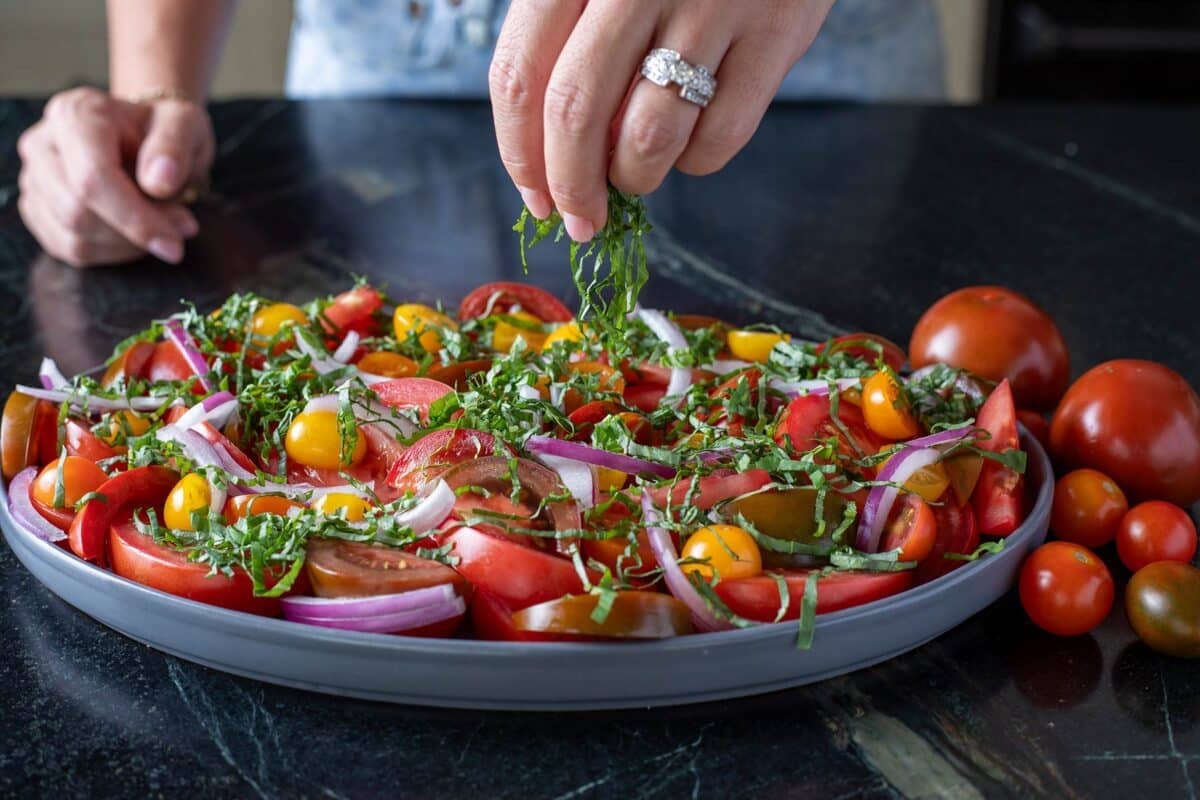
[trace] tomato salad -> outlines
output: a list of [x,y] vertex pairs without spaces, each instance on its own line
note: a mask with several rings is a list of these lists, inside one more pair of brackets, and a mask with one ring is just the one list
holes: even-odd
[[201,602],[318,626],[382,633],[527,641],[652,639],[792,620],[801,646],[810,644],[815,615],[893,596],[999,548],[1024,519],[1026,499],[1012,390],[949,366],[932,365],[906,376],[904,351],[880,337],[860,333],[823,342],[800,341],[771,326],[736,327],[720,320],[635,307],[619,336],[603,335],[548,293],[523,283],[489,283],[468,294],[456,311],[391,300],[367,284],[299,307],[241,293],[206,315],[190,307],[121,343],[104,371],[67,379],[50,359],[42,363],[40,387],[18,386],[4,406],[2,448],[12,514],[30,532],[135,582]]

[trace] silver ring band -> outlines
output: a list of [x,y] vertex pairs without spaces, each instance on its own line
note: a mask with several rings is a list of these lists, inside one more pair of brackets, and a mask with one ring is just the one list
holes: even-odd
[[717,83],[716,79],[708,69],[702,66],[695,66],[684,60],[679,52],[664,48],[655,48],[644,59],[641,70],[642,76],[659,86],[667,87],[673,84],[680,86],[680,97],[702,108],[707,107],[715,94]]

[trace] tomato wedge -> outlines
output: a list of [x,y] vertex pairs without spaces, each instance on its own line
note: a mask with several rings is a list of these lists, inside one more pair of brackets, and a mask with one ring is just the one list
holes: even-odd
[[731,470],[718,470],[707,476],[698,479],[698,492],[689,497],[691,481],[680,481],[672,486],[653,487],[645,490],[658,508],[666,508],[669,497],[670,506],[679,506],[686,502],[703,510],[709,509],[718,503],[756,491],[769,483],[771,479],[769,473],[761,469],[752,469],[742,473],[736,473]]
[[145,372],[147,364],[156,349],[155,343],[141,341],[131,345],[107,367],[101,381],[102,386],[109,387],[121,379],[129,379],[142,377]]
[[[152,538],[138,531],[130,519],[112,525],[107,543],[113,571],[120,576],[161,591],[207,604],[264,616],[279,616],[279,598],[255,597],[253,593],[253,581],[243,569],[234,568],[233,575],[211,574],[208,564],[188,560],[186,553],[156,543]],[[267,575],[266,581],[270,586],[280,577]],[[293,591],[303,591],[304,587],[299,578]]]
[[[444,543],[451,545],[453,554],[460,559],[456,570],[478,589],[493,596],[511,608],[517,610],[570,594],[583,593],[582,581],[571,561],[470,527],[460,527],[445,537]],[[589,579],[596,580],[594,573]]]
[[[400,453],[388,473],[386,480],[388,485],[401,490],[416,492],[450,468],[465,461],[496,454],[497,440],[490,433],[464,428],[460,429],[440,429],[427,434],[414,442]],[[507,446],[502,446],[503,451],[507,451]]]
[[945,554],[952,553],[967,555],[973,553],[979,545],[980,537],[974,511],[969,503],[957,504],[949,492],[942,500],[941,504],[933,507],[933,512],[936,523],[937,532],[933,547],[929,555],[919,563],[915,571],[915,579],[918,584],[926,583],[950,572],[967,563],[961,560],[944,558]]
[[382,295],[372,287],[360,286],[339,295],[324,309],[322,325],[330,334],[339,331],[355,330],[361,333],[368,333],[372,331],[374,321],[373,316],[383,305]]
[[443,584],[450,584],[461,597],[469,598],[470,587],[462,576],[450,567],[392,547],[333,539],[311,539],[307,546],[306,569],[315,595],[321,597],[354,597],[400,593]]
[[559,300],[548,292],[538,287],[518,282],[490,282],[477,287],[462,300],[458,312],[458,318],[463,321],[497,313],[508,313],[517,307],[536,316],[544,322],[571,322],[574,318],[573,313]]
[[422,420],[427,419],[430,406],[437,400],[454,391],[452,387],[442,382],[428,378],[412,377],[389,380],[377,383],[370,387],[384,405],[393,408],[416,408]]
[[15,390],[9,396],[5,404],[0,422],[0,464],[4,479],[10,479],[26,467],[48,462],[55,457],[55,427],[56,411],[53,405],[46,401],[41,401]]
[[116,456],[118,452],[112,447],[101,440],[84,424],[77,421],[68,419],[65,424],[65,446],[68,454],[82,457],[91,461],[96,462]]
[[899,550],[898,560],[919,562],[930,556],[934,548],[937,536],[937,521],[934,513],[926,502],[915,494],[905,494],[896,505],[885,529],[881,551]]
[[831,409],[831,398],[826,395],[807,395],[795,398],[788,406],[776,433],[776,440],[781,444],[789,440],[797,453],[804,453],[833,438],[837,438],[839,451],[844,457],[856,458],[877,453],[887,442],[870,430],[866,423],[861,410],[850,402],[839,401],[838,416],[842,426],[833,424]]
[[[155,345],[144,366],[143,370],[147,379],[153,382],[165,381],[184,382],[191,380],[195,377],[195,373],[176,345],[169,341],[163,341]],[[197,384],[194,390],[198,393],[202,393],[203,389]]]
[[620,639],[661,639],[690,633],[692,629],[690,618],[691,612],[685,604],[669,595],[650,591],[631,590],[618,592],[604,621],[599,623],[591,617],[601,599],[596,595],[570,595],[545,602],[518,611],[511,616],[515,630],[578,636]]
[[[1023,518],[1024,490],[1022,475],[992,459],[985,459],[972,499],[980,533],[991,536],[1007,536],[1017,529]],[[995,389],[981,408],[976,425],[990,434],[990,438],[978,442],[980,449],[996,453],[1019,448],[1014,399],[1009,382],[1005,379]]]
[[[875,601],[901,592],[913,585],[913,574],[911,570],[898,572],[834,572],[817,580],[817,614],[827,613]],[[782,602],[776,579],[767,574],[756,577],[721,581],[713,589],[733,612],[745,618],[762,622],[771,622],[775,620]],[[793,620],[799,618],[809,570],[779,570],[788,587],[789,601],[783,620]]]
[[76,514],[68,532],[70,548],[81,558],[104,565],[107,553],[107,541],[112,524],[128,511],[140,508],[154,508],[159,512],[171,490],[179,479],[178,473],[166,467],[151,465],[136,468],[120,473],[101,484],[97,491],[98,497],[88,501]]

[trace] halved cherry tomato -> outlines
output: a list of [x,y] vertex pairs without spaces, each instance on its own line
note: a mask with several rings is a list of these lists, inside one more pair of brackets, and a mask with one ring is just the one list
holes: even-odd
[[469,599],[470,587],[460,574],[446,565],[394,548],[382,545],[353,542],[337,539],[315,538],[308,541],[306,567],[314,595],[321,597],[351,597],[398,593],[445,584],[452,585],[460,596]]
[[583,584],[571,561],[470,527],[460,527],[446,536],[444,542],[452,546],[452,553],[460,559],[455,569],[475,587],[494,596],[511,608],[517,610],[570,594],[583,592]]
[[442,331],[448,330],[457,330],[457,324],[446,315],[428,306],[422,304],[409,303],[396,306],[393,318],[394,334],[399,341],[403,342],[411,335],[415,334],[422,348],[429,353],[436,353],[443,348]]
[[1040,546],[1026,560],[1020,572],[1019,591],[1022,604],[1033,622],[1050,633],[1061,636],[1073,636],[1087,633],[1102,622],[1112,607],[1114,596],[1114,582],[1105,564],[1090,550],[1074,543],[1055,541]]
[[1129,506],[1121,489],[1107,476],[1095,470],[1081,469],[1070,472],[1058,479],[1055,488],[1052,508],[1051,531],[1057,538],[1093,548],[1098,548],[1112,541]]
[[324,309],[322,323],[328,332],[333,333],[340,331],[354,330],[364,334],[374,332],[374,315],[383,306],[383,299],[379,292],[369,287],[361,286],[338,295],[331,304]]
[[945,558],[946,554],[970,555],[979,547],[980,538],[973,508],[970,504],[957,505],[949,492],[942,500],[941,504],[933,507],[933,512],[936,522],[936,539],[929,555],[918,564],[914,577],[917,584],[926,583],[965,565],[966,561]]
[[94,463],[118,455],[118,451],[95,435],[90,429],[83,424],[75,420],[68,419],[65,424],[65,445],[68,455],[82,457]]
[[[471,429],[438,429],[417,440],[401,453],[387,475],[387,484],[403,491],[419,492],[421,488],[456,464],[472,459],[496,454],[496,440],[491,434]],[[503,451],[507,453],[507,447],[502,446]]]
[[682,480],[671,486],[650,487],[645,490],[659,509],[667,508],[668,499],[672,507],[686,503],[691,506],[706,510],[723,501],[753,492],[770,483],[770,474],[763,469],[752,469],[742,473],[736,473],[731,470],[719,470],[698,479],[696,494],[689,494],[691,487],[691,480]]
[[[31,498],[49,507],[73,509],[83,496],[98,489],[101,484],[108,480],[108,476],[93,462],[83,457],[67,455],[64,460],[57,458],[48,463],[35,478],[30,488]],[[59,504],[54,502],[59,489],[60,475],[62,494]]]
[[568,414],[568,418],[574,427],[574,434],[572,438],[578,441],[588,441],[596,424],[613,415],[621,413],[621,407],[612,401],[594,400],[579,406]]
[[898,372],[902,370],[907,358],[903,349],[884,337],[869,333],[853,333],[833,338],[829,343],[821,343],[815,349],[817,353],[824,353],[828,347],[831,353],[843,352],[873,364],[882,358],[883,362],[893,370]]
[[[123,410],[110,413],[107,418],[107,430],[102,429],[99,435],[91,434],[95,439],[107,448],[113,448],[124,445],[128,439],[145,434],[151,427],[151,420],[131,410]],[[97,456],[93,458],[90,454],[81,450],[93,448],[91,443],[85,442],[82,433],[92,434],[82,423],[68,421],[66,435],[68,448],[71,448],[72,428],[76,430],[77,447],[82,451],[75,454],[101,461],[104,456]],[[104,452],[98,449],[93,452]],[[112,450],[113,455],[118,451]]]
[[803,453],[811,450],[832,438],[837,438],[839,451],[843,457],[858,458],[877,453],[887,443],[867,427],[861,410],[848,402],[839,402],[838,415],[841,426],[833,424],[831,412],[831,398],[826,395],[807,395],[792,399],[776,432],[776,440],[782,443],[789,440],[796,453]]
[[[601,392],[611,392],[618,395],[622,394],[626,386],[624,378],[620,372],[605,364],[594,361],[578,361],[570,364],[568,369],[579,375],[595,375],[595,388]],[[584,405],[584,397],[578,389],[570,388],[563,396],[563,405],[566,412],[570,414]]]
[[121,379],[128,379],[143,377],[148,362],[157,347],[152,343],[142,341],[134,343],[127,348],[109,364],[101,380],[102,387],[110,387]]
[[[983,463],[978,483],[972,497],[980,533],[991,536],[1007,536],[1017,529],[1023,518],[1024,492],[1022,475],[992,459],[986,459]],[[977,426],[988,432],[991,437],[977,442],[980,449],[996,453],[1019,448],[1013,397],[1008,381],[1004,380],[993,391],[979,412]]]
[[680,558],[702,563],[691,563],[683,566],[683,572],[698,575],[711,582],[715,575],[722,580],[731,580],[754,577],[762,573],[762,555],[756,541],[746,530],[735,525],[723,524],[713,524],[704,526],[690,534],[682,547]]
[[862,411],[867,425],[876,433],[892,441],[906,440],[915,437],[921,429],[900,386],[890,372],[884,370],[876,373],[866,381],[862,393]]
[[[834,572],[817,580],[817,614],[823,614],[871,602],[896,594],[909,588],[913,583],[913,573],[909,571],[875,573],[861,572]],[[775,621],[781,605],[781,597],[776,579],[768,575],[737,580],[723,580],[714,587],[715,592],[733,612],[744,618],[764,622]],[[781,570],[776,573],[782,575],[788,587],[789,602],[783,620],[799,619],[808,574],[808,570]]]
[[296,325],[304,325],[308,324],[308,318],[302,309],[292,304],[286,303],[274,303],[258,310],[253,316],[250,323],[251,331],[256,338],[256,344],[262,348],[283,328]]
[[210,508],[212,501],[212,490],[206,478],[198,473],[191,473],[183,476],[172,489],[165,501],[162,513],[162,522],[168,528],[175,530],[190,531],[195,529],[192,519],[193,514]]
[[[755,367],[736,374],[709,390],[709,397],[718,400],[725,398],[736,392],[748,390],[752,406],[759,396],[759,388],[762,381],[762,372]],[[745,418],[741,413],[729,414],[727,409],[717,405],[714,409],[697,412],[697,416],[712,425],[724,424],[731,435],[737,436],[741,435]]]
[[417,408],[421,419],[427,419],[430,406],[437,400],[454,390],[448,385],[432,378],[410,377],[380,382],[371,386],[371,390],[377,395],[382,403],[392,408]]
[[1149,564],[1160,561],[1176,561],[1186,563],[1191,561],[1197,549],[1197,532],[1196,527],[1189,515],[1181,508],[1165,501],[1149,501],[1133,507],[1120,520],[1116,537],[1118,555],[1123,563],[1132,571],[1137,571]]
[[303,509],[304,505],[285,496],[268,494],[247,494],[229,498],[224,509],[224,517],[229,525],[233,525],[244,517],[265,514],[273,514],[286,517],[292,509]]
[[98,496],[90,500],[77,512],[69,531],[69,543],[73,552],[81,558],[104,565],[107,551],[107,541],[112,524],[126,513],[134,509],[147,508],[161,509],[168,495],[179,479],[178,473],[164,466],[148,465],[119,473],[101,484],[96,490]]
[[783,342],[790,341],[790,335],[768,331],[742,330],[730,330],[727,334],[727,346],[734,358],[752,362],[765,363],[776,344]]
[[[603,539],[583,539],[581,545],[585,559],[594,560],[606,566],[615,575],[623,571],[627,580],[634,586],[641,587],[649,584],[648,576],[657,568],[657,562],[649,543],[648,534],[640,530],[636,535],[636,546],[631,549],[629,540],[622,537]],[[614,504],[614,508],[619,507],[624,508],[622,504]]]
[[[721,517],[736,523],[741,516],[762,533],[777,539],[797,543],[806,547],[827,550],[833,547],[832,534],[843,521],[847,506],[856,501],[851,497],[832,490],[826,493],[822,510],[824,528],[818,537],[817,506],[817,490],[811,487],[787,487],[759,491],[731,500],[720,508]],[[792,554],[775,552],[764,548],[762,555],[763,566],[780,568],[797,567],[806,568],[827,563],[827,557],[820,554],[798,553]]]
[[[212,605],[264,616],[278,616],[280,599],[254,596],[252,578],[243,570],[235,566],[232,577],[221,574],[211,575],[208,564],[189,560],[186,553],[157,543],[150,537],[139,532],[131,521],[127,519],[111,526],[111,535],[106,537],[113,571],[122,577],[167,593]],[[265,578],[267,585],[273,585],[281,574],[268,572]],[[303,583],[298,580],[292,591],[304,591]]]
[[358,360],[356,366],[363,372],[373,375],[396,379],[415,376],[420,368],[416,361],[400,354],[384,351],[368,353]]
[[692,629],[689,607],[670,595],[649,591],[628,590],[618,592],[603,622],[598,622],[591,617],[601,599],[596,594],[571,595],[544,602],[518,611],[511,616],[515,630],[565,635],[623,639],[661,639],[690,633]]
[[572,321],[561,324],[548,334],[541,346],[543,351],[551,348],[559,342],[581,343],[589,333],[587,326],[576,321]]
[[498,353],[508,353],[517,339],[522,339],[530,351],[540,351],[544,346],[549,334],[541,328],[542,320],[527,311],[512,311],[497,318],[492,331],[492,349]]
[[552,295],[539,287],[517,282],[490,282],[479,286],[464,297],[458,310],[458,318],[464,321],[496,313],[509,313],[516,307],[532,314],[544,322],[571,322],[575,317],[564,304]]
[[334,411],[307,411],[294,416],[286,433],[285,446],[289,458],[310,467],[333,470],[359,463],[366,454],[367,446],[365,437],[359,435],[357,425],[354,426],[354,439],[349,453],[344,452],[347,437],[342,436],[337,415]]
[[447,365],[437,365],[430,367],[425,377],[449,385],[457,391],[465,391],[468,387],[469,380],[472,375],[490,370],[493,362],[487,358],[454,363]]
[[896,505],[884,531],[884,537],[881,549],[885,551],[899,551],[898,558],[902,561],[922,561],[932,553],[937,537],[937,523],[934,513],[924,500],[913,494],[905,494]]
[[372,506],[371,502],[359,495],[348,492],[330,492],[322,495],[313,502],[312,509],[326,515],[342,515],[349,522],[361,522]]
[[[41,401],[15,390],[9,396],[5,404],[0,425],[0,457],[4,479],[10,479],[26,467],[38,465],[47,456],[54,458],[55,421],[56,413],[53,405],[46,401]],[[48,443],[49,453],[44,452]]]

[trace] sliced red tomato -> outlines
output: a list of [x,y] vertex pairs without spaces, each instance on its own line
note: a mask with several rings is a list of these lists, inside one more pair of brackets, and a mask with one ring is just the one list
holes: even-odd
[[930,554],[915,569],[915,579],[918,584],[926,583],[952,571],[968,562],[944,558],[946,553],[969,555],[979,546],[980,538],[974,512],[970,504],[957,504],[950,492],[946,494],[939,505],[932,507],[937,526],[937,536]]
[[466,599],[470,598],[470,587],[462,576],[451,567],[392,547],[333,539],[314,538],[308,542],[306,568],[315,595],[321,597],[353,597],[400,593],[445,584],[452,585],[457,593]]
[[627,384],[623,394],[626,404],[647,413],[651,413],[659,407],[666,393],[666,386],[647,383]]
[[72,507],[56,508],[41,502],[36,497],[31,497],[31,502],[34,508],[43,518],[63,531],[68,531],[75,517],[75,512]]
[[879,335],[867,333],[853,333],[833,338],[829,343],[822,343],[816,347],[816,352],[823,353],[828,345],[833,353],[843,352],[873,364],[880,358],[893,370],[899,371],[903,368],[907,358],[904,350],[898,345]]
[[411,377],[383,381],[372,385],[371,389],[380,399],[383,404],[393,408],[416,408],[422,420],[427,419],[430,406],[437,400],[454,391],[452,387],[439,381],[428,378]]
[[679,506],[686,502],[701,509],[706,510],[723,501],[756,491],[769,483],[771,479],[769,473],[761,469],[752,469],[742,473],[736,473],[731,470],[719,470],[698,479],[698,490],[694,495],[689,497],[691,482],[687,480],[681,480],[673,485],[649,488],[645,490],[659,509],[667,507],[668,496],[672,506]]
[[802,454],[835,437],[839,443],[839,451],[844,457],[857,458],[876,453],[888,443],[867,427],[861,409],[844,399],[839,403],[838,414],[842,426],[834,425],[831,412],[831,398],[826,395],[805,395],[791,401],[776,432],[776,440],[782,444],[789,439],[794,450]]
[[[153,351],[150,355],[144,367],[145,377],[152,382],[167,381],[187,381],[195,377],[195,373],[176,345],[169,341],[163,341],[153,346]],[[199,394],[204,391],[198,384],[195,389]]]
[[497,313],[507,313],[518,307],[546,322],[571,322],[574,318],[573,313],[559,300],[548,292],[538,287],[518,282],[490,282],[477,287],[462,300],[458,312],[459,319],[463,321]]
[[[373,332],[375,314],[383,305],[382,295],[372,287],[360,286],[338,295],[323,313],[324,318],[322,325],[331,333],[352,330],[365,334]],[[336,329],[331,331],[330,324]]]
[[600,601],[599,596],[588,594],[567,596],[548,601],[516,612],[512,617],[514,627],[519,630],[575,636],[630,640],[659,639],[688,634],[692,631],[691,614],[687,606],[670,595],[651,591],[628,590],[617,593],[603,622],[595,621],[593,614]]
[[[112,525],[108,548],[113,571],[122,577],[164,592],[215,606],[266,616],[279,616],[279,598],[254,597],[252,579],[244,570],[234,567],[233,576],[211,575],[208,564],[190,561],[185,553],[156,543],[152,538],[139,532],[130,519]],[[268,586],[278,579],[277,575],[267,577]],[[296,590],[303,591],[302,584]]]
[[496,439],[489,433],[471,429],[440,429],[423,436],[401,452],[387,474],[386,484],[398,489],[417,492],[430,481],[442,474],[449,468],[467,460],[496,454]]
[[47,463],[55,457],[56,421],[56,409],[51,403],[14,391],[9,396],[5,404],[0,429],[0,453],[2,457],[2,471],[4,478],[10,479],[29,466],[36,466]]
[[68,419],[65,424],[65,446],[68,454],[82,457],[94,462],[114,457],[119,454],[116,450],[101,440],[85,425],[75,420]]
[[516,629],[513,620],[513,609],[504,601],[484,591],[476,591],[471,603],[470,610],[472,629],[475,638],[490,641],[512,641],[535,642],[560,641],[582,641],[586,638],[521,630]]
[[457,391],[465,391],[468,387],[468,382],[471,376],[477,373],[486,372],[492,367],[493,362],[489,359],[477,359],[445,365],[437,365],[430,367],[425,377],[447,384]]
[[[992,459],[985,459],[972,499],[980,534],[992,536],[1007,536],[1018,528],[1023,518],[1024,490],[1022,475]],[[1014,399],[1008,381],[1004,380],[995,389],[981,408],[976,425],[990,434],[990,438],[982,440],[977,444],[981,449],[996,453],[1019,448]]]
[[899,559],[903,561],[921,561],[928,557],[934,548],[937,535],[937,521],[934,513],[926,502],[915,494],[905,494],[898,502],[885,529],[881,551],[899,550]]
[[[817,614],[827,613],[868,603],[902,592],[913,585],[913,575],[910,571],[876,573],[864,572],[834,572],[817,580]],[[767,574],[756,577],[721,581],[713,588],[717,594],[733,612],[745,618],[762,622],[775,621],[781,604],[779,588],[775,578]],[[789,601],[783,620],[799,619],[809,570],[778,570],[787,582]]]
[[155,344],[148,342],[136,342],[130,346],[108,366],[102,378],[101,383],[103,387],[110,387],[120,379],[140,378],[144,376],[147,364],[155,350]]
[[[544,551],[522,546],[509,539],[491,535],[471,527],[460,527],[445,537],[444,542],[452,546],[452,553],[460,559],[456,570],[481,591],[493,595],[512,609],[517,610],[569,594],[577,594],[583,592],[583,584],[572,562]],[[599,579],[593,573],[590,580]]]
[[77,512],[69,530],[69,543],[73,552],[81,558],[104,565],[107,553],[107,541],[111,527],[123,515],[138,508],[153,508],[160,512],[165,500],[179,478],[178,473],[166,467],[151,465],[136,468],[120,473],[104,482],[97,490],[97,497],[89,501]]

